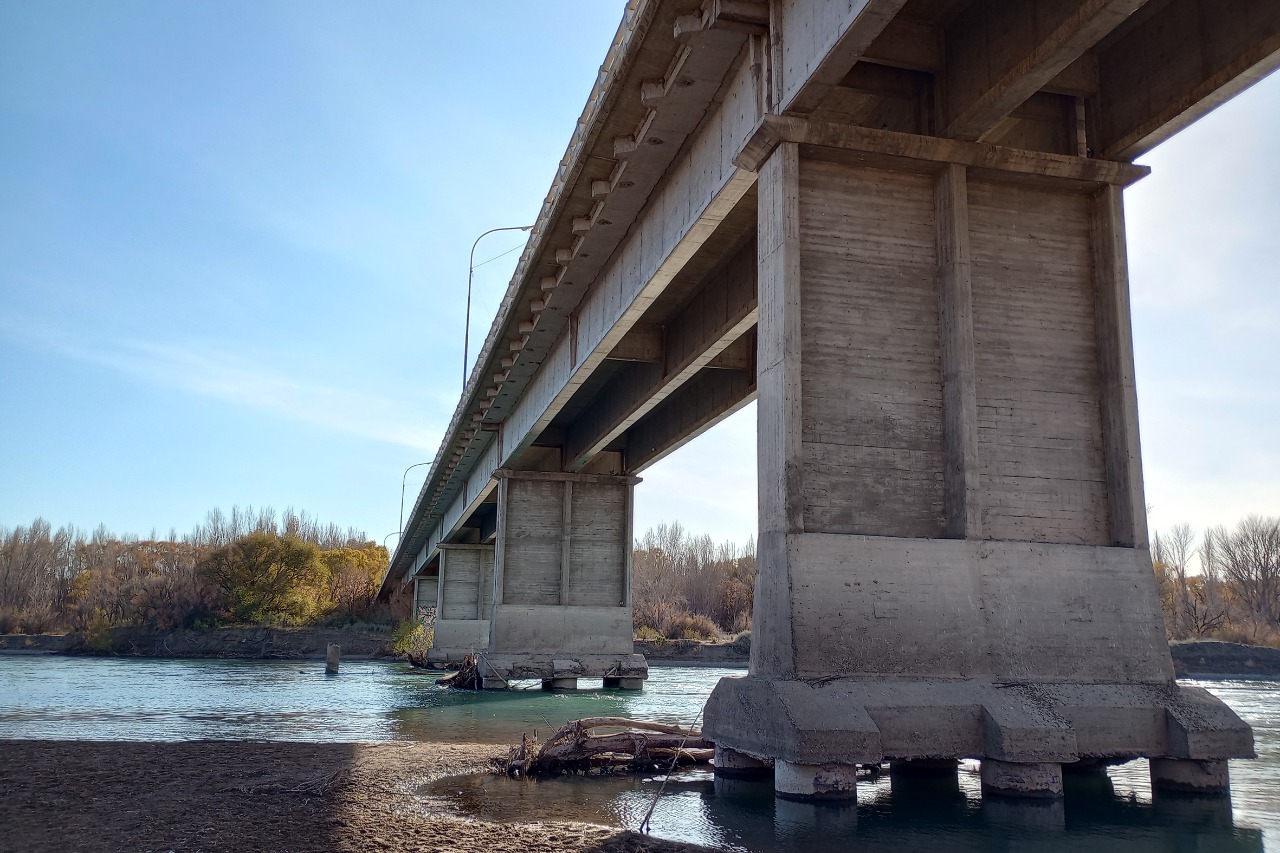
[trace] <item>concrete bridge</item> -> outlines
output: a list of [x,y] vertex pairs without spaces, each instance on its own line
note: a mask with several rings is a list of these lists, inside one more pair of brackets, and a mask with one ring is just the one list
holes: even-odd
[[1054,798],[1068,772],[1145,755],[1158,788],[1225,789],[1228,758],[1253,755],[1252,731],[1207,692],[1175,685],[1151,571],[1136,413],[1122,190],[1148,173],[1132,161],[1280,64],[1280,0],[632,0],[393,559],[383,594],[403,594],[410,583],[438,606],[437,658],[480,649],[486,684],[526,677],[565,687],[582,675],[636,688],[647,669],[631,645],[630,564],[635,475],[751,400],[758,400],[759,557],[750,676],[720,682],[704,711],[721,774],[772,770],[780,797],[855,798],[854,766],[891,760],[896,770],[954,769],[958,757],[980,758],[986,791]]

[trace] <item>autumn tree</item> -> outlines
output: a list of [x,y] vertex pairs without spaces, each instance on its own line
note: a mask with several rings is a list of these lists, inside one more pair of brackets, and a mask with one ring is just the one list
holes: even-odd
[[254,532],[212,550],[199,564],[200,575],[222,591],[228,612],[235,621],[252,622],[275,618],[301,621],[315,614],[316,592],[323,582],[324,567],[317,546],[292,536],[279,537],[263,532]]

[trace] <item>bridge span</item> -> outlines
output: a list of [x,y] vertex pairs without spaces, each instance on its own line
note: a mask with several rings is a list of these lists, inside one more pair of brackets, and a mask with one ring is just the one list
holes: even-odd
[[779,797],[855,798],[855,765],[890,760],[898,770],[952,768],[959,757],[981,758],[986,791],[1033,796],[1060,796],[1063,773],[1145,755],[1157,788],[1225,789],[1228,759],[1254,754],[1250,728],[1207,692],[1175,684],[1151,570],[1139,447],[1122,192],[1149,171],[1132,161],[1280,64],[1279,0],[632,0],[393,558],[383,595],[419,594],[437,605],[436,659],[481,650],[486,684],[528,677],[567,687],[578,676],[606,677],[614,687],[638,687],[648,670],[631,645],[630,571],[632,492],[640,472],[751,400],[758,400],[759,546],[750,675],[720,682],[705,710],[705,733],[717,743],[718,773],[772,770]]

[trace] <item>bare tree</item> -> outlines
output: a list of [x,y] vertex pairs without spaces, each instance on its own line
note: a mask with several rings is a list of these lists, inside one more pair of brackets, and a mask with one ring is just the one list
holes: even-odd
[[1246,609],[1257,633],[1262,629],[1273,631],[1280,627],[1280,519],[1251,515],[1240,522],[1232,532],[1222,525],[1208,530],[1206,536],[1215,570],[1220,569],[1223,577],[1230,585]]

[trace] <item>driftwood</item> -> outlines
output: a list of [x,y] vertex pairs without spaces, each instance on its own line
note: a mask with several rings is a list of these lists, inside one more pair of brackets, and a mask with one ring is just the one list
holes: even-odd
[[[652,770],[670,767],[672,763],[687,764],[711,762],[715,745],[702,739],[700,731],[675,726],[616,717],[595,717],[568,722],[544,741],[522,736],[521,745],[510,748],[505,758],[495,758],[492,762],[494,771],[515,776],[530,776],[609,769]],[[609,733],[593,733],[594,729],[624,729]]]
[[479,675],[478,662],[474,655],[467,654],[457,670],[436,680],[436,684],[441,686],[465,689],[480,689],[481,685]]

